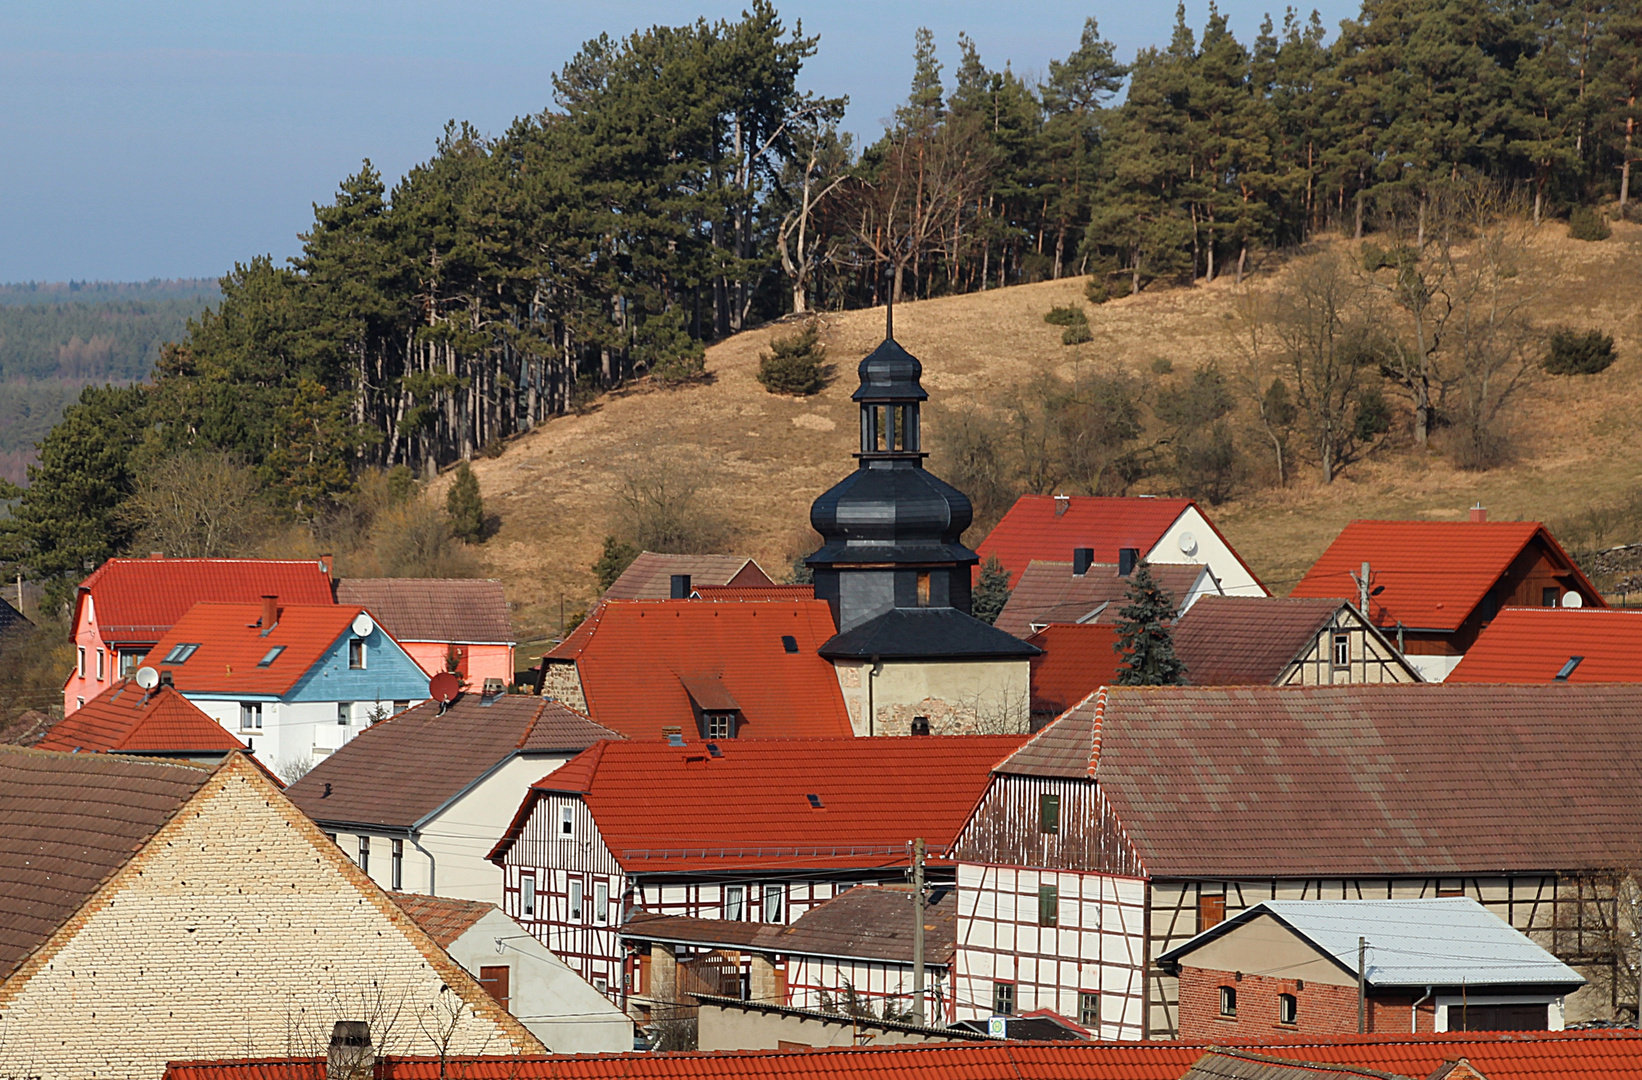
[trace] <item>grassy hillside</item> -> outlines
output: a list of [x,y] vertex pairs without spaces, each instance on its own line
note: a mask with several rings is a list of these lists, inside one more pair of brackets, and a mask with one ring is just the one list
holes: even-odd
[[[812,499],[853,467],[855,363],[883,337],[883,311],[879,309],[826,315],[823,335],[838,376],[822,394],[803,400],[771,396],[755,380],[759,352],[784,326],[751,330],[712,347],[706,356],[710,382],[672,390],[633,387],[605,397],[586,415],[562,417],[513,442],[501,458],[474,462],[489,511],[500,516],[501,529],[482,550],[488,572],[509,582],[523,636],[550,636],[558,627],[560,603],[573,612],[595,597],[590,566],[599,554],[624,471],[688,466],[707,478],[701,498],[730,531],[726,548],[753,556],[776,577],[811,544],[807,513]],[[1561,223],[1548,223],[1535,238],[1529,275],[1539,291],[1537,316],[1542,322],[1605,327],[1615,335],[1619,360],[1601,375],[1570,379],[1540,378],[1515,409],[1518,463],[1491,472],[1461,473],[1441,458],[1399,449],[1353,467],[1333,485],[1320,485],[1307,471],[1285,489],[1245,491],[1209,513],[1275,593],[1284,593],[1347,521],[1359,517],[1459,518],[1479,500],[1498,519],[1531,518],[1566,524],[1594,509],[1627,503],[1642,487],[1642,307],[1642,226],[1618,224],[1610,241],[1588,244],[1567,239]],[[1192,289],[1151,292],[1089,308],[1093,342],[1069,348],[1041,317],[1052,305],[1082,302],[1080,278],[902,305],[896,312],[896,337],[923,361],[932,403],[995,402],[1000,391],[1047,370],[1069,373],[1074,364],[1117,364],[1144,378],[1160,356],[1180,370],[1212,360],[1235,363],[1228,333],[1238,292],[1230,278]],[[1308,259],[1299,257],[1257,279],[1262,289],[1307,270]],[[926,450],[941,439],[938,411],[927,428]]]

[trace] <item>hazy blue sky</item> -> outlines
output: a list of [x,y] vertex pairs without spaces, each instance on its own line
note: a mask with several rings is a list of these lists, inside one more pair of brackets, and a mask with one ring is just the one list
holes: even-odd
[[[612,0],[572,3],[519,0],[334,0],[87,2],[80,0],[8,0],[0,9],[0,281],[214,276],[254,254],[292,255],[315,201],[329,202],[337,182],[368,156],[391,180],[428,155],[445,119],[467,119],[488,133],[500,133],[512,118],[551,105],[551,75],[590,37],[654,24],[736,16],[744,4],[704,0],[689,4]],[[1025,4],[955,0],[942,3],[788,0],[778,8],[822,41],[804,76],[808,89],[851,98],[847,127],[871,139],[907,91],[914,29],[928,25],[951,72],[960,30],[974,37],[985,62],[1034,76],[1075,48],[1084,18],[1092,14],[1126,60],[1142,45],[1166,43],[1175,11],[1172,3],[1046,0]],[[1260,0],[1222,0],[1238,38],[1251,39],[1268,4]],[[1330,29],[1357,9],[1355,0],[1316,3]],[[1200,27],[1207,0],[1192,0],[1188,20]]]

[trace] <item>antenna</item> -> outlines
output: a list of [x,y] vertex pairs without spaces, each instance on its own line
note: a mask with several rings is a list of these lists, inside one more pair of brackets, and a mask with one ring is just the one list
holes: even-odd
[[886,263],[886,283],[885,287],[886,305],[886,340],[893,340],[893,327],[894,277],[892,264]]
[[159,673],[154,667],[144,666],[139,668],[135,674],[135,680],[138,686],[147,691],[154,689],[160,682]]

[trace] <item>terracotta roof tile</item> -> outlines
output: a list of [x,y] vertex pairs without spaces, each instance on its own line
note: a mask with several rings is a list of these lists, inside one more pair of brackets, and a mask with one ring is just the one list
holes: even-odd
[[42,750],[97,752],[102,753],[206,752],[223,753],[248,747],[173,688],[162,686],[148,695],[131,679],[122,679],[54,726],[37,745]]
[[105,641],[155,642],[197,603],[257,603],[262,595],[277,595],[282,604],[317,605],[334,603],[329,573],[314,560],[200,559],[109,559],[82,583],[78,606],[88,590],[92,596],[97,623]]
[[463,934],[492,911],[497,910],[496,905],[487,902],[400,892],[389,892],[389,896],[442,948],[447,949]]
[[1024,736],[723,740],[713,745],[691,740],[681,749],[659,739],[599,744],[536,783],[492,858],[499,858],[517,837],[536,800],[550,791],[582,794],[610,851],[631,871],[697,870],[714,866],[900,866],[908,862],[910,841],[921,835],[933,850],[944,849],[956,835],[986,789],[991,768],[1020,746]]
[[[431,1080],[451,1074],[452,1064],[469,1080],[918,1080],[1176,1080],[1211,1048],[1202,1043],[1156,1041],[1123,1043],[988,1043],[723,1052],[616,1054],[445,1059],[394,1057],[380,1067],[380,1080]],[[1642,1035],[1635,1031],[1577,1031],[1345,1036],[1327,1042],[1255,1043],[1272,1055],[1422,1078],[1462,1056],[1491,1080],[1642,1080]],[[164,1080],[324,1080],[324,1058],[282,1058],[226,1062],[180,1062],[169,1065]]]
[[1456,630],[1524,549],[1538,538],[1584,595],[1587,605],[1606,606],[1599,594],[1541,523],[1533,522],[1363,521],[1349,523],[1293,590],[1292,597],[1354,598],[1359,594],[1354,578],[1364,561],[1370,564],[1372,584],[1384,591],[1370,600],[1367,616],[1380,628],[1392,627],[1400,622],[1406,629]]
[[[690,601],[603,601],[583,625],[543,660],[574,660],[592,719],[631,738],[659,737],[664,726],[677,725],[693,731],[695,713],[685,681],[715,680],[739,706],[742,718],[737,733],[740,738],[850,735],[852,730],[834,669],[817,651],[835,633],[830,610],[824,601],[811,600],[737,604]],[[791,637],[796,651],[789,651],[783,639]]]
[[769,586],[774,583],[755,562],[745,556],[729,555],[691,555],[645,552],[640,553],[604,594],[604,599],[668,599],[671,595],[671,577],[676,574],[690,575],[692,588],[701,585]]
[[[361,609],[343,605],[279,605],[277,623],[265,636],[260,625],[261,605],[204,603],[196,605],[177,621],[150,652],[148,663],[162,671],[171,671],[176,688],[183,691],[284,694],[329,650],[348,628]],[[164,659],[173,647],[187,643],[199,647],[182,663],[166,663]],[[266,667],[259,662],[276,647],[285,647]]]
[[205,768],[94,754],[66,754],[0,746],[0,982],[41,945],[153,836],[200,788],[213,773]]
[[1613,682],[1642,682],[1642,611],[1589,608],[1510,608],[1502,610],[1475,640],[1446,682],[1550,682],[1575,655],[1582,658],[1565,681],[1580,683]]
[[1115,682],[1123,659],[1118,650],[1117,627],[1109,623],[1068,624],[1054,623],[1028,638],[1028,642],[1043,650],[1043,655],[1031,660],[1031,712],[1061,714],[1101,686]]
[[1393,876],[1602,869],[1626,862],[1642,824],[1642,806],[1631,794],[1642,781],[1642,684],[1360,685],[1321,687],[1105,687],[1056,720],[1001,766],[999,772],[1068,777],[1094,775],[1148,871],[1157,876]]
[[410,828],[478,780],[499,763],[517,753],[575,753],[616,735],[556,702],[531,696],[499,695],[489,699],[468,692],[451,704],[441,716],[437,702],[428,701],[369,727],[326,758],[285,792],[297,807],[315,821]]
[[[998,628],[1022,638],[1030,637],[1034,627],[1054,623],[1077,623],[1105,604],[1108,608],[1094,621],[1111,622],[1116,620],[1116,610],[1125,604],[1129,579],[1118,576],[1116,564],[1095,564],[1082,576],[1073,576],[1071,562],[1034,560],[1021,574],[995,624]],[[1180,605],[1207,569],[1195,564],[1150,564],[1153,579]]]
[[1186,664],[1188,682],[1194,685],[1272,685],[1294,660],[1310,650],[1317,636],[1344,604],[1343,600],[1210,596],[1200,599],[1173,627],[1173,641],[1177,656]]
[[339,580],[336,585],[337,603],[368,609],[390,635],[400,642],[515,643],[515,639],[502,582],[491,580],[451,579],[372,579],[352,578]]
[[794,584],[777,584],[765,586],[713,586],[709,585],[693,586],[695,597],[703,601],[738,602],[809,600],[814,598],[814,585]]

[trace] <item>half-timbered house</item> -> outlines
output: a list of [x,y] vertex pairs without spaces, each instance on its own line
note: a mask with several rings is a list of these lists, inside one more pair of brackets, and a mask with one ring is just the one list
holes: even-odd
[[[991,768],[1020,746],[1023,736],[926,737],[889,740],[796,739],[699,742],[674,735],[667,739],[599,743],[535,784],[490,857],[504,873],[504,908],[572,967],[619,1002],[648,993],[641,967],[618,938],[632,910],[745,924],[785,925],[852,885],[904,881],[914,839],[923,838],[936,853],[946,850],[987,786]],[[932,859],[930,878],[951,880],[951,863]]]
[[1336,599],[1209,596],[1181,616],[1172,630],[1176,653],[1187,667],[1187,681],[1194,685],[1333,685],[1345,683],[1409,683],[1421,681],[1419,675],[1383,633],[1361,616],[1350,602]]
[[1178,1030],[1177,982],[1156,964],[1160,954],[1238,911],[1265,900],[1469,896],[1539,942],[1591,981],[1566,1002],[1569,1023],[1635,1009],[1636,983],[1625,971],[1615,885],[1634,861],[1642,809],[1633,795],[1642,777],[1642,685],[1111,687],[1097,691],[1051,724],[996,769],[992,784],[953,847],[959,897],[955,989],[960,1018],[1045,1008],[1076,1018],[1105,1038],[1167,1038]]

